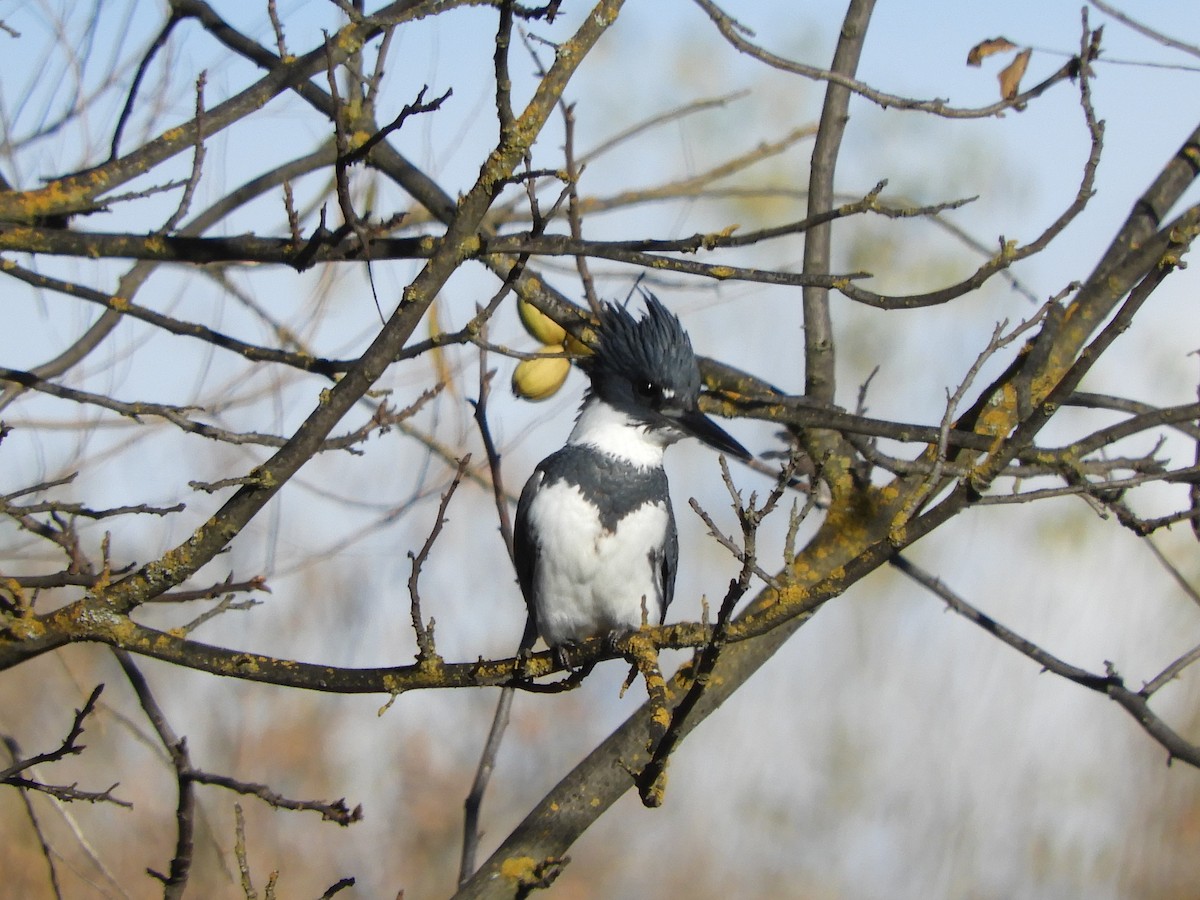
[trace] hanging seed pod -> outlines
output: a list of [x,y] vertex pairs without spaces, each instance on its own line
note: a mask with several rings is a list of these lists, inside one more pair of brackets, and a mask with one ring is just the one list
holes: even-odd
[[[570,369],[570,361],[565,355],[559,355],[523,360],[515,367],[512,378],[512,391],[518,396],[529,401],[541,401],[553,396],[562,386],[566,379]],[[561,351],[561,346],[546,345],[541,348],[541,352]]]
[[527,302],[522,298],[518,298],[518,310],[522,323],[529,334],[544,344],[550,345],[561,344],[566,336],[565,330],[557,323]]

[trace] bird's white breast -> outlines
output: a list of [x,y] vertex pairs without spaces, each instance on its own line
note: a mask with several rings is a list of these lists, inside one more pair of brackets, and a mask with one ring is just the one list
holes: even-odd
[[562,480],[541,487],[529,507],[529,523],[540,547],[539,561],[533,577],[539,630],[549,645],[585,639],[616,630],[636,630],[646,621],[657,625],[662,615],[662,580],[660,563],[668,529],[669,512],[664,502],[646,503],[621,518],[612,532],[603,527],[596,507],[585,499],[578,487]]

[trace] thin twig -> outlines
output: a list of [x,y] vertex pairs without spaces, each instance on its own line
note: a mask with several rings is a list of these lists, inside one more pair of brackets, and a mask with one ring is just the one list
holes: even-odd
[[410,550],[408,556],[412,563],[411,573],[408,582],[411,604],[412,622],[418,646],[418,660],[422,662],[436,660],[437,656],[434,637],[434,620],[430,619],[428,623],[423,620],[420,603],[419,580],[421,570],[446,521],[446,513],[450,500],[462,481],[471,457],[468,452],[459,460],[457,470],[450,484],[442,496],[434,523],[427,538],[419,552],[415,554]]
[[81,708],[76,710],[71,727],[57,749],[22,759],[14,759],[11,765],[0,771],[0,782],[8,782],[11,778],[33,767],[58,761],[68,756],[80,754],[87,747],[78,742],[83,733],[86,720],[94,712],[98,699],[104,688],[104,684],[97,684]]
[[237,863],[242,891],[246,900],[257,900],[258,895],[253,886],[253,879],[248,860],[246,841],[245,819],[241,804],[235,802],[234,806],[235,818],[235,837],[234,852]]
[[[653,747],[650,759],[635,779],[643,803],[648,806],[660,806],[664,799],[666,767],[671,754],[682,739],[686,720],[706,689],[726,640],[728,629],[738,602],[749,590],[752,575],[760,570],[757,564],[757,531],[763,519],[773,511],[788,488],[795,470],[795,456],[781,469],[775,485],[762,506],[758,506],[755,493],[744,503],[732,480],[726,459],[723,454],[720,458],[723,479],[730,494],[742,531],[742,547],[736,553],[742,564],[740,572],[730,583],[720,608],[710,639],[700,651],[694,663],[694,676],[686,694],[670,713],[660,737]],[[652,723],[660,715],[666,717],[665,706],[651,714]],[[714,532],[709,518],[698,510]]]
[[508,726],[515,690],[513,686],[503,686],[488,734],[484,745],[471,787],[464,801],[464,829],[458,881],[460,885],[466,882],[475,871],[479,840],[482,834],[478,825],[483,799],[490,781],[504,734]]
[[1170,664],[1160,673],[1145,684],[1139,693],[1144,697],[1148,698],[1164,686],[1178,677],[1184,669],[1200,660],[1200,644],[1180,656]]
[[1161,687],[1161,675],[1139,692],[1127,689],[1111,663],[1107,664],[1106,671],[1103,675],[1093,673],[1064,661],[1012,631],[980,611],[950,589],[939,579],[926,572],[903,556],[896,554],[890,560],[892,565],[945,602],[948,607],[1001,641],[1039,664],[1045,670],[1089,689],[1109,696],[1133,716],[1147,733],[1167,749],[1172,759],[1179,758],[1200,769],[1200,745],[1190,743],[1168,726],[1148,705],[1151,689]]
[[156,232],[159,236],[169,234],[187,214],[203,171],[203,165],[206,156],[204,122],[205,111],[204,94],[207,78],[207,71],[201,71],[197,78],[195,88],[196,95],[195,108],[196,131],[192,167],[177,208]]
[[[1200,511],[1200,482],[1192,483],[1189,493],[1191,508]],[[1200,512],[1190,518],[1190,523],[1193,535],[1200,540]],[[1195,465],[1200,467],[1200,433],[1196,433],[1194,441],[1195,447],[1193,459]],[[1200,397],[1200,385],[1198,385],[1196,396]]]
[[852,74],[838,70],[836,63],[831,71],[783,58],[769,52],[746,39],[747,30],[710,0],[695,0],[708,15],[725,39],[738,50],[776,69],[827,83],[858,95],[884,108],[920,111],[947,118],[964,119],[998,116],[1011,109],[1020,109],[1055,85],[1077,76],[1081,63],[1079,57],[1074,57],[1058,70],[1038,84],[1016,96],[984,107],[974,108],[952,107],[946,99],[923,100],[885,93],[855,79]]
[[[501,688],[491,726],[469,791],[464,801],[464,818],[462,852],[460,857],[459,884],[464,883],[475,871],[477,850],[480,836],[479,819],[483,801],[508,724],[515,691],[514,686],[506,685]],[[487,455],[500,533],[510,562],[514,562],[514,543],[508,496],[504,488],[500,453],[494,442],[487,416],[487,407],[494,370],[487,370],[487,349],[481,343],[479,357],[479,398],[474,403],[474,416]],[[500,288],[484,310],[477,310],[476,320],[481,341],[486,342],[487,325],[491,314],[511,291],[524,269],[526,258],[520,257],[508,274]]]
[[323,820],[333,822],[344,827],[361,820],[363,816],[363,809],[360,803],[352,810],[348,807],[344,798],[333,801],[318,801],[296,800],[280,795],[264,784],[246,782],[223,775],[193,769],[190,773],[191,778],[198,783],[221,787],[239,794],[254,796],[274,808],[298,811],[311,811],[318,812]]
[[[55,854],[50,845],[26,789],[18,787],[18,792],[24,808],[26,817],[29,821],[39,845],[42,856],[46,861],[51,890],[56,900],[63,900],[63,895],[54,858]],[[19,746],[13,738],[4,734],[1,738],[9,753],[14,764],[19,757],[20,751]]]
[[[564,153],[566,170],[567,214],[571,237],[578,241],[583,241],[583,226],[578,193],[578,186],[584,167],[576,161],[574,148],[575,124],[575,106],[564,102],[560,104],[563,112],[564,126]],[[599,314],[601,306],[592,275],[585,255],[576,255],[575,261],[586,300],[593,313]]]
[[177,787],[176,838],[175,850],[167,873],[148,872],[163,883],[164,900],[177,900],[183,896],[188,884],[193,859],[196,806],[193,772],[185,738],[177,736],[153,694],[146,679],[128,652],[114,648],[113,652],[169,758],[175,771]]
[[140,61],[131,83],[127,97],[114,129],[108,162],[112,162],[118,159],[121,136],[132,112],[134,103],[140,86],[153,59],[164,46],[174,28],[184,18],[173,9],[170,15]]
[[1133,18],[1103,0],[1088,0],[1095,7],[1140,34],[1166,46],[1200,58],[1200,46],[1186,43],[1156,30]]
[[268,0],[267,5],[268,16],[270,20],[275,37],[279,57],[281,60],[286,59],[289,55],[286,44],[283,25],[279,17],[278,13],[276,0]]

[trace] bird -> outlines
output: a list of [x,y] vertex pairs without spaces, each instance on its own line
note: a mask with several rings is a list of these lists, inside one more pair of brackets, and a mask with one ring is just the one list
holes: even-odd
[[752,454],[698,408],[701,385],[700,368],[689,337],[680,322],[652,293],[642,290],[646,312],[638,319],[624,306],[606,302],[600,308],[594,353],[579,362],[590,381],[567,444],[540,462],[521,492],[514,524],[514,560],[519,584],[530,615],[520,649],[530,651],[539,634],[564,668],[579,642],[602,636],[611,648],[644,624],[661,624],[673,597],[678,566],[678,536],[663,459],[666,448],[687,436],[697,438],[720,452],[745,460]]

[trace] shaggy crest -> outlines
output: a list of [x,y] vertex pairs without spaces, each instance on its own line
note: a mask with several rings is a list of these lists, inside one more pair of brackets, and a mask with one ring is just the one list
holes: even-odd
[[649,292],[644,292],[646,313],[638,320],[624,307],[609,302],[601,311],[596,352],[584,364],[590,377],[593,391],[610,401],[630,398],[633,392],[653,386],[656,393],[672,398],[676,403],[685,403],[699,396],[701,381],[699,367],[689,337],[677,317]]

